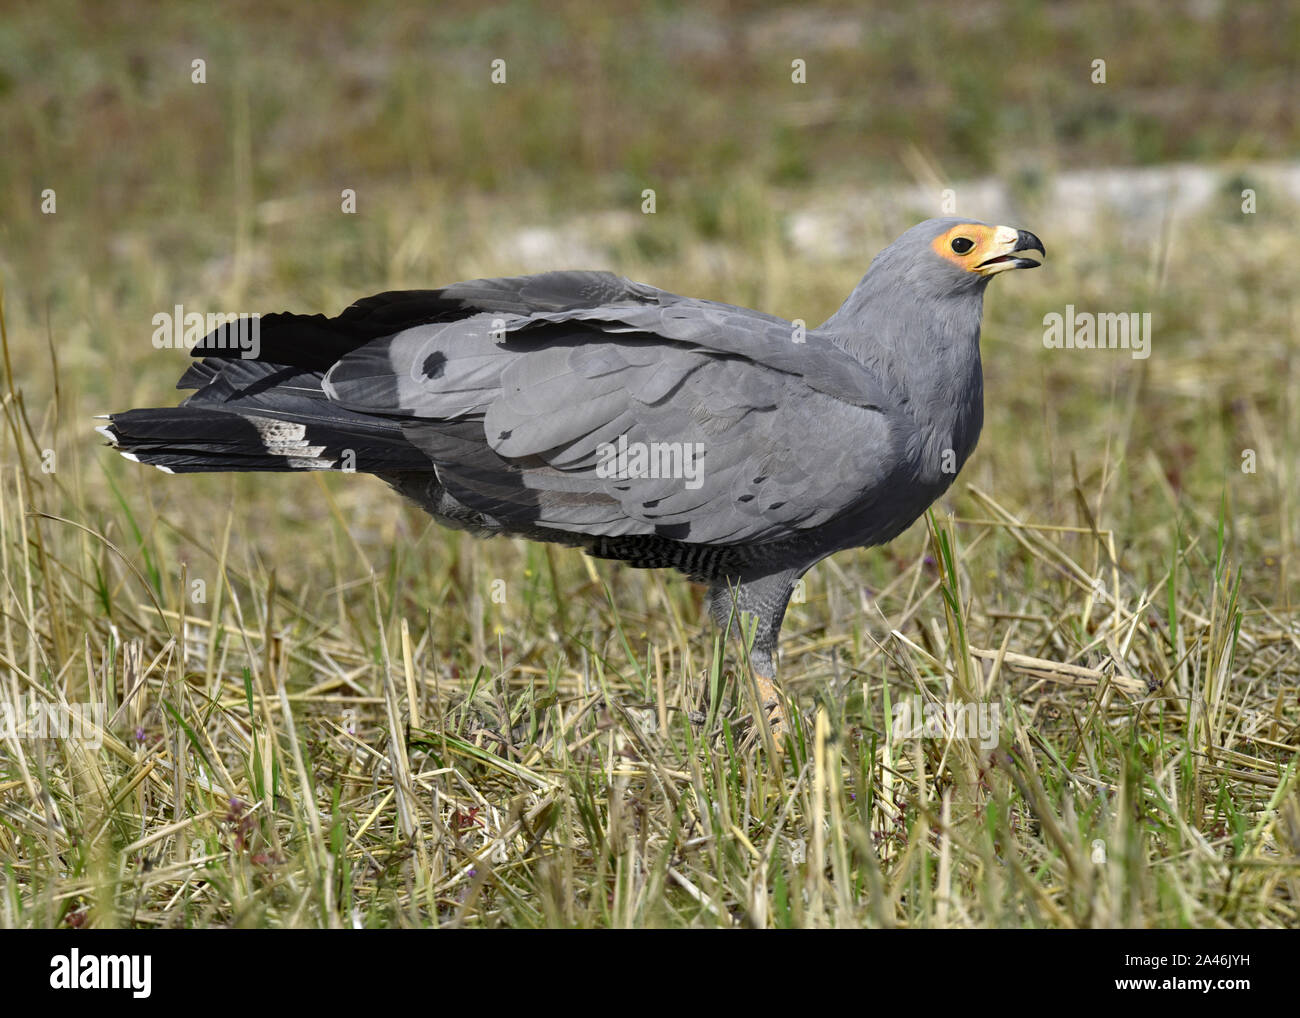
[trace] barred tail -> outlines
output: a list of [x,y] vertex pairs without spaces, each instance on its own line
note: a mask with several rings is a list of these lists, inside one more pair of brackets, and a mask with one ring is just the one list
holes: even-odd
[[331,470],[382,473],[433,469],[430,460],[406,439],[399,420],[353,411],[328,401],[320,387],[321,373],[257,361],[228,360],[215,365],[207,361],[193,365],[180,384],[200,389],[179,406],[130,410],[107,415],[108,423],[96,429],[127,459],[155,466],[166,472]]

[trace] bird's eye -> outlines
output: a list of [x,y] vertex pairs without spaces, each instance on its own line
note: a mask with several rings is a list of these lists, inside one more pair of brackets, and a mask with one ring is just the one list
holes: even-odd
[[953,251],[959,254],[964,254],[970,251],[974,246],[973,241],[965,237],[958,237],[952,240],[951,245]]

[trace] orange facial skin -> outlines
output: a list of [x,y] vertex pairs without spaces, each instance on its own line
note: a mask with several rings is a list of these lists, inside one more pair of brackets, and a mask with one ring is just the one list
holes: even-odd
[[[1012,227],[977,224],[959,224],[937,237],[931,244],[935,253],[966,271],[981,275],[989,275],[1011,268],[1021,267],[1031,252],[1016,251],[1019,231]],[[954,249],[954,241],[960,247],[965,247],[961,240],[970,241],[972,245],[965,252]],[[1038,256],[1034,253],[1033,260],[1038,262]]]

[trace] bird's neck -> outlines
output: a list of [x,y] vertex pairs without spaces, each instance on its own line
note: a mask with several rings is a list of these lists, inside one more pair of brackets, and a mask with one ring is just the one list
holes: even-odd
[[834,343],[867,367],[890,395],[914,418],[927,449],[923,459],[948,461],[943,452],[951,448],[959,466],[974,448],[983,420],[983,388],[979,344],[983,286],[939,299],[920,295],[907,285],[877,285],[870,272],[840,309],[818,328]]

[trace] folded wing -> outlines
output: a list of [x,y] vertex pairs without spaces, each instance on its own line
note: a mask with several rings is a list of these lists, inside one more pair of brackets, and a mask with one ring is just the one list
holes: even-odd
[[329,400],[350,411],[398,420],[405,439],[429,457],[445,487],[460,501],[505,523],[601,536],[656,535],[705,545],[785,540],[863,505],[887,482],[882,465],[899,460],[889,403],[863,366],[816,333],[801,336],[787,321],[728,305],[686,299],[604,273],[572,272],[463,283],[434,292],[438,316],[346,351],[325,373],[321,388]]

